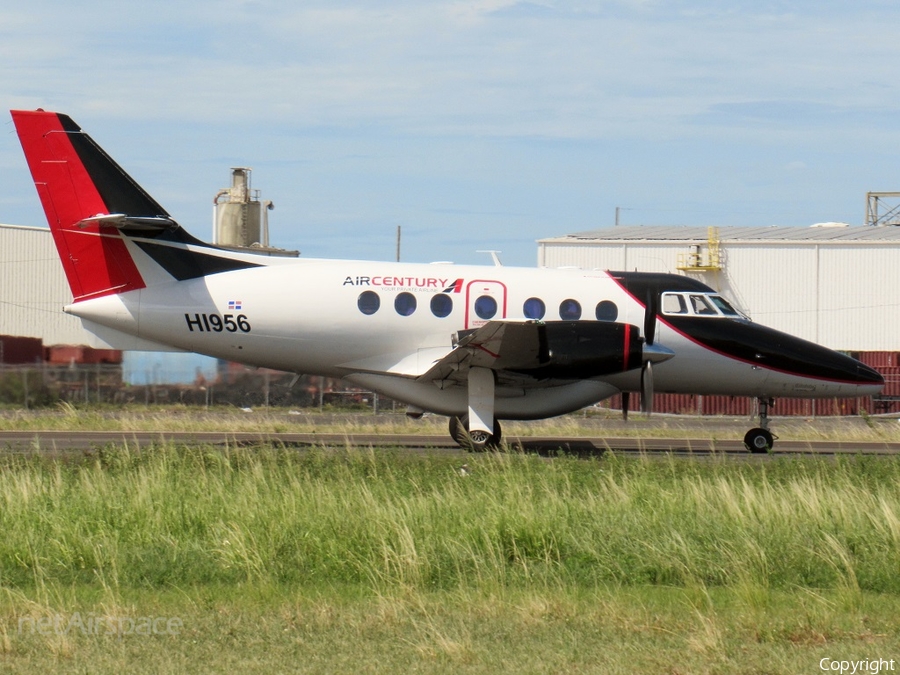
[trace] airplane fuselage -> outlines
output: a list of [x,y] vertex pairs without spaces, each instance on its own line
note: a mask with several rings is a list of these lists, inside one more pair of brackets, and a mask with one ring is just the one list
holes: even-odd
[[[416,380],[436,361],[452,350],[459,335],[493,321],[608,321],[643,326],[647,307],[629,292],[615,273],[582,270],[292,259],[269,265],[154,285],[141,289],[74,303],[66,311],[135,337],[227,360],[292,372],[344,378],[421,408],[449,415],[462,413],[466,407],[465,393]],[[669,317],[661,313],[655,340],[676,354],[655,368],[656,391],[704,394],[809,397],[861,395],[864,389],[855,374],[856,362],[823,349],[823,358],[838,358],[847,372],[831,379],[774,367],[767,363],[718,350],[696,341],[685,321],[741,335],[752,329],[759,344],[747,347],[757,353],[787,336],[737,317]],[[640,390],[639,369],[595,378],[574,380],[549,378],[541,387],[498,386],[496,415],[501,418],[536,418],[577,409],[622,391]],[[669,287],[662,276],[652,291],[656,294],[683,287],[684,277],[673,276]]]
[[186,231],[67,115],[41,110],[11,113],[75,301],[65,311],[82,318],[86,328],[111,345],[123,349],[180,349],[261,367],[341,378],[409,404],[413,415],[426,410],[450,416],[450,433],[463,447],[484,448],[501,442],[499,419],[530,419],[562,414],[622,392],[640,391],[642,409],[652,409],[653,391],[757,397],[761,427],[748,431],[744,444],[756,451],[771,449],[774,438],[767,428],[767,409],[774,397],[845,397],[875,394],[884,386],[881,375],[845,355],[751,322],[706,284],[680,275],[283,258],[225,249],[202,242]]

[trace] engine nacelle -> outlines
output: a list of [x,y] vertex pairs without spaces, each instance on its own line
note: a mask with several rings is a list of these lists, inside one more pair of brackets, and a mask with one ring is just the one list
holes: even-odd
[[640,336],[640,329],[632,324],[609,322],[560,321],[546,323],[538,326],[540,346],[538,367],[511,369],[540,379],[578,379],[612,374],[641,368],[643,342]]

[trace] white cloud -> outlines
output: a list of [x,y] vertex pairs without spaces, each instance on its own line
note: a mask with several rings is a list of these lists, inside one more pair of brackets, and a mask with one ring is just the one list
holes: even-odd
[[111,114],[199,120],[225,114],[233,119],[334,126],[382,125],[406,132],[600,138],[624,135],[643,137],[697,132],[688,122],[723,105],[759,100],[883,106],[893,99],[893,64],[899,48],[890,43],[859,39],[872,30],[871,19],[855,10],[845,15],[771,14],[764,5],[759,11],[721,11],[718,5],[681,9],[657,3],[603,3],[592,11],[571,3],[521,3],[504,0],[478,2],[311,4],[285,6],[279,3],[192,3],[187,10],[173,3],[88,3],[27,20],[18,11],[4,33],[0,55],[19,58],[20,66],[0,74],[0,89],[21,101],[39,93],[69,105]]
[[[721,196],[789,204],[767,175],[794,164],[823,167],[815,153],[829,152],[836,178],[853,166],[862,148],[896,136],[897,95],[894,71],[900,49],[884,32],[900,16],[900,7],[872,0],[857,3],[634,0],[516,2],[512,0],[359,2],[183,1],[90,0],[66,4],[41,0],[6,8],[0,0],[0,60],[0,93],[7,107],[45,107],[68,111],[96,137],[116,144],[154,169],[168,157],[193,169],[240,160],[255,164],[310,156],[310,137],[325,135],[315,159],[333,179],[372,184],[388,175],[395,183],[332,198],[344,205],[318,208],[323,221],[429,219],[437,209],[512,214],[516,209],[487,204],[493,193],[542,209],[528,194],[516,194],[510,184],[521,180],[524,191],[567,194],[566,203],[546,208],[549,214],[568,207],[572,225],[553,224],[553,230],[588,229],[590,215],[656,181],[659,201],[671,200],[667,185],[677,185],[676,198],[699,204],[721,180]],[[477,153],[453,155],[453,147],[474,148],[488,139],[508,139],[495,162]],[[418,190],[435,192],[410,206],[401,183],[422,172]],[[196,194],[191,174],[172,179],[177,200]],[[447,187],[453,171],[476,173],[478,180]],[[152,139],[127,137],[133,127],[155,132]],[[552,171],[546,169],[549,143],[557,150]],[[837,178],[830,194],[853,188]],[[565,155],[580,147],[592,157]],[[793,170],[798,182],[812,172]],[[580,189],[570,191],[575,171]],[[367,155],[351,163],[352,151]],[[870,180],[858,170],[854,181]],[[2,151],[18,152],[9,142]]]

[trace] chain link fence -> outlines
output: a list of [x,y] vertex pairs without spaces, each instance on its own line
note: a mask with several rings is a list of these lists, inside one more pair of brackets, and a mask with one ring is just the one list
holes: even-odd
[[52,406],[62,402],[74,404],[179,404],[202,407],[227,405],[240,408],[277,407],[311,407],[377,411],[397,408],[397,403],[367,391],[347,388],[340,380],[273,371],[252,369],[228,370],[213,382],[201,378],[190,384],[167,384],[168,372],[157,371],[149,384],[130,385],[123,380],[121,364],[75,364],[67,365],[35,364],[31,365],[0,365],[0,404],[31,408]]

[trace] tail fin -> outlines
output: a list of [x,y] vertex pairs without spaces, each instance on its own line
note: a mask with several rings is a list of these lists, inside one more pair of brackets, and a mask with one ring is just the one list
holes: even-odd
[[145,284],[122,238],[121,227],[148,227],[177,226],[163,209],[86,134],[66,115],[39,110],[35,111],[12,111],[12,116],[75,301],[143,288]]

